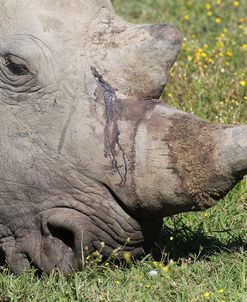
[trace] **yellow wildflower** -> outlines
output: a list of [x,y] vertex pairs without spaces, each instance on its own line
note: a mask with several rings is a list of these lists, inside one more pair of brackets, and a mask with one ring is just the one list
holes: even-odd
[[220,24],[221,22],[221,18],[217,17],[216,19],[215,17],[215,22],[216,24]]
[[115,281],[116,285],[120,285],[120,281],[116,281],[116,283]]
[[208,16],[212,16],[212,11],[208,11],[207,14]]
[[220,293],[224,293],[224,289],[222,288],[217,291]]
[[199,62],[202,57],[206,57],[203,55],[205,54],[202,48],[201,48],[197,49],[197,51],[195,53],[195,61],[198,61]]
[[232,57],[232,52],[229,50],[227,50],[226,54],[228,57]]
[[217,48],[223,49],[224,47],[224,41],[223,40],[219,40],[219,42],[218,40],[216,44]]
[[204,298],[208,299],[210,295],[210,293],[208,292],[206,292],[203,294]]
[[174,237],[172,235],[170,238],[170,241],[173,241],[174,239]]
[[155,268],[157,268],[159,263],[157,261],[153,261],[152,263]]
[[243,87],[245,87],[247,84],[247,82],[245,80],[241,80],[243,81],[240,81],[240,85]]
[[124,252],[123,256],[125,261],[129,264],[133,263],[132,262],[132,257],[130,252]]
[[204,213],[204,217],[208,217],[208,213]]
[[185,15],[184,18],[184,20],[187,20],[185,21],[189,20],[189,15]]
[[217,5],[219,5],[221,4],[221,0],[217,0],[216,4],[217,2]]
[[243,44],[241,48],[246,51],[247,51],[247,44]]
[[206,3],[205,6],[207,10],[211,10],[212,7],[210,3]]
[[244,96],[244,100],[246,100],[247,102],[247,96]]
[[233,4],[235,7],[239,7],[240,3],[239,1],[234,1]]
[[168,272],[169,269],[168,266],[164,266],[163,269],[164,272]]
[[209,59],[208,57],[207,62],[213,64],[214,62],[210,57]]

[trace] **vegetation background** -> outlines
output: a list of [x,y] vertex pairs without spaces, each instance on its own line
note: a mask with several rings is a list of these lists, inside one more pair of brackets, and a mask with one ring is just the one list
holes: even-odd
[[[150,256],[133,264],[126,254],[126,259],[129,264],[128,268],[107,262],[99,263],[100,255],[93,260],[87,259],[84,271],[76,273],[67,279],[57,275],[37,277],[33,271],[20,276],[12,276],[4,266],[0,274],[0,301],[50,301],[120,301],[143,301],[172,301],[215,301],[222,302],[247,301],[247,180],[245,179],[223,200],[215,207],[205,212],[181,214],[164,220],[164,230],[159,242],[162,253],[162,262],[155,262]],[[247,1],[217,0],[113,0],[114,5],[118,13],[130,21],[135,22],[152,23],[161,22],[175,24],[181,31],[184,38],[181,53],[172,71],[170,79],[162,97],[166,103],[186,111],[192,112],[212,122],[219,123],[247,123]]]

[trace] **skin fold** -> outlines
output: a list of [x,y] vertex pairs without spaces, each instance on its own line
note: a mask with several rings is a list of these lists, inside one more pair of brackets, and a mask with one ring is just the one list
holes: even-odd
[[106,257],[117,251],[120,259],[127,250],[136,258],[149,249],[161,230],[163,217],[186,211],[202,210],[213,205],[221,198],[245,175],[247,169],[246,148],[247,126],[211,125],[193,115],[165,106],[158,99],[169,77],[169,71],[179,52],[181,44],[181,35],[175,27],[166,24],[136,25],[128,23],[115,15],[111,2],[102,0],[28,0],[0,0],[0,184],[0,248],[10,269],[17,274],[33,266],[47,273],[58,270],[68,273],[81,268],[82,254],[87,255],[99,249]]

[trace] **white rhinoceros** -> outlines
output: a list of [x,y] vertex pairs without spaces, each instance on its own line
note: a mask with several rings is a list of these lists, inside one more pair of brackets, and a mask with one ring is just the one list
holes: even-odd
[[167,80],[170,68],[175,60],[181,46],[181,37],[177,29],[169,25],[132,25],[115,16],[110,0],[0,0],[0,91],[1,117],[0,128],[0,247],[11,270],[19,273],[33,265],[46,272],[58,269],[66,273],[81,266],[82,253],[88,255],[99,248],[106,257],[119,248],[119,258],[125,250],[138,257],[151,244],[161,229],[163,217],[184,211],[200,210],[209,207],[222,197],[240,180],[247,170],[247,126],[231,127],[211,125],[192,115],[167,107],[157,100]]

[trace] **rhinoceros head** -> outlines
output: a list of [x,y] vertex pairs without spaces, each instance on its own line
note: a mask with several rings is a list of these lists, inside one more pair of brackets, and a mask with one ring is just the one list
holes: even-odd
[[210,125],[193,116],[165,106],[154,98],[159,96],[167,80],[170,68],[175,60],[181,46],[181,38],[177,29],[169,25],[134,25],[126,22],[115,15],[109,0],[28,0],[0,0],[0,103],[1,107],[0,140],[0,246],[12,271],[19,273],[33,265],[47,272],[58,269],[67,273],[74,269],[80,268],[82,255],[89,254],[98,249],[107,257],[116,249],[121,257],[123,251],[129,251],[136,257],[154,240],[162,225],[162,217],[183,211],[203,209],[211,205],[228,191],[244,174],[247,166],[243,163],[246,142],[241,139],[245,128],[222,127]]

